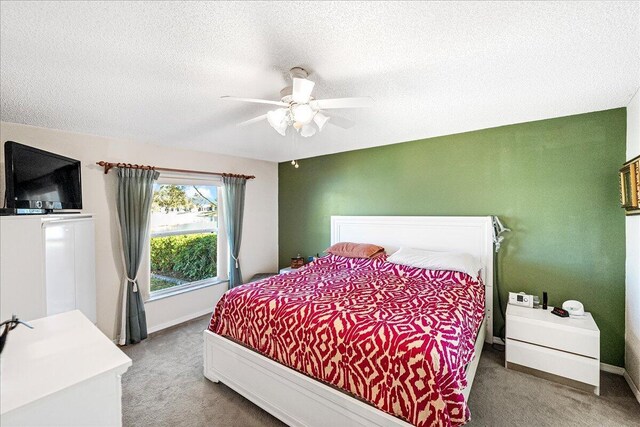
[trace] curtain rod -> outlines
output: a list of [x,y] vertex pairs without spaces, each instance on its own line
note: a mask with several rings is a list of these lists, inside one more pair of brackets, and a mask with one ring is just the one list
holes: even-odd
[[249,179],[253,179],[256,177],[252,175],[225,173],[202,171],[183,169],[167,168],[126,163],[115,163],[100,161],[95,163],[104,168],[104,173],[107,174],[111,168],[125,168],[138,169],[162,171],[182,173],[189,173],[222,176],[235,177]]

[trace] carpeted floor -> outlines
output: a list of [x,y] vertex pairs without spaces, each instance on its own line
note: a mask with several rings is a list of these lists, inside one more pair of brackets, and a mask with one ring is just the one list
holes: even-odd
[[[202,331],[206,328],[209,318],[205,316],[185,324],[157,333],[141,343],[123,349],[133,360],[133,365],[123,377],[123,420],[125,426],[282,426],[281,422],[222,384],[214,384],[204,378],[202,371]],[[469,400],[472,417],[469,426],[640,426],[640,407],[623,377],[602,372],[600,397],[518,372],[504,369],[503,354],[487,346],[483,352]]]

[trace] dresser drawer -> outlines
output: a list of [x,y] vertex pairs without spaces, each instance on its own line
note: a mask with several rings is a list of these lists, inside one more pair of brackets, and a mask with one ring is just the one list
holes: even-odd
[[557,324],[539,320],[517,316],[508,316],[506,334],[508,338],[524,342],[560,350],[597,359],[599,359],[600,352],[599,341],[599,333],[589,330],[571,327],[568,321],[566,325]]
[[553,374],[598,387],[600,378],[599,364],[598,360],[517,341],[511,339],[507,339],[506,356],[506,361]]

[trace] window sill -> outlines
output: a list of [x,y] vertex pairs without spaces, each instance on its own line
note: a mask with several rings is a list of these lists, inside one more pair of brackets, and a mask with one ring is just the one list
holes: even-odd
[[216,279],[202,283],[198,283],[179,287],[179,289],[173,289],[171,288],[164,290],[153,292],[150,296],[145,302],[151,302],[167,298],[205,288],[218,285],[230,282],[226,279]]

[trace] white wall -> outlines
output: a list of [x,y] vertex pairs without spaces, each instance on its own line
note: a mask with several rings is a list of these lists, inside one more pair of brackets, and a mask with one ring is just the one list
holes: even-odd
[[[115,338],[118,330],[117,316],[123,268],[120,251],[120,240],[114,203],[115,193],[115,175],[112,171],[106,176],[95,161],[119,161],[168,167],[255,175],[256,179],[247,184],[242,245],[240,255],[244,279],[248,280],[254,273],[277,271],[278,241],[278,168],[277,163],[136,143],[128,141],[2,122],[0,126],[0,138],[3,145],[5,141],[11,140],[82,160],[83,212],[95,214],[96,232],[97,318],[99,327],[108,337]],[[153,331],[194,315],[212,311],[215,302],[225,289],[221,284],[147,303],[146,307],[149,329]],[[0,159],[4,163],[4,147]],[[4,170],[0,182],[4,185]]]
[[[640,215],[626,217],[626,299],[625,322],[625,368],[630,379],[634,383],[636,392],[640,386]],[[640,95],[638,91],[627,107],[627,160],[640,155]],[[637,397],[640,402],[640,396]]]

